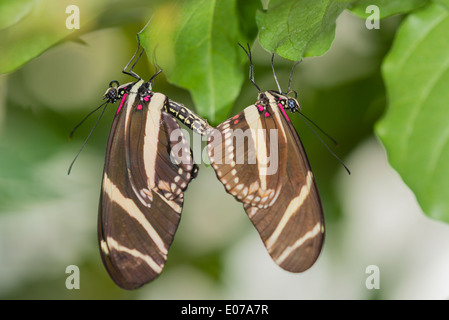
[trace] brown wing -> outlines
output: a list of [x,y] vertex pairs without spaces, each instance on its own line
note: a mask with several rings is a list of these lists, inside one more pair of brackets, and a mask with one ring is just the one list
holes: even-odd
[[[306,155],[299,137],[295,129],[279,106],[275,96],[266,91],[266,103],[259,102],[246,108],[244,111],[220,124],[208,140],[208,150],[211,163],[218,177],[225,187],[237,200],[243,202],[246,212],[259,233],[270,255],[277,264],[290,272],[301,272],[311,267],[320,253],[324,238],[324,221],[322,208],[316,184]],[[248,139],[248,144],[239,147],[234,138],[243,132]],[[269,162],[277,162],[277,170],[269,172],[268,167],[263,164]],[[271,130],[277,137],[268,135]],[[257,163],[250,163],[255,156]],[[263,134],[257,135],[265,130],[265,139]]]
[[279,194],[282,178],[278,173],[285,170],[285,163],[277,161],[284,157],[286,153],[284,137],[278,135],[279,130],[278,124],[272,116],[265,116],[266,110],[259,103],[248,107],[238,114],[222,123],[209,135],[207,147],[210,161],[219,179],[223,184],[227,192],[234,196],[240,202],[261,208],[268,207],[275,201]]
[[183,192],[193,177],[197,169],[190,158],[178,164],[170,160],[171,150],[177,145],[191,149],[184,138],[180,142],[170,141],[171,134],[179,128],[177,122],[161,110],[167,98],[163,95],[156,93],[151,97],[147,96],[147,101],[140,99],[137,88],[133,88],[124,102],[123,110],[117,114],[112,126],[107,149],[103,180],[100,200],[98,232],[102,259],[112,279],[123,289],[135,289],[152,280],[160,274],[167,259],[167,255],[180,219],[183,202]]
[[303,272],[312,266],[320,254],[324,238],[324,216],[318,191],[308,159],[296,130],[289,120],[288,121],[280,110],[277,102],[272,95],[266,94],[270,99],[269,112],[273,114],[284,130],[287,149],[286,159],[279,159],[286,163],[285,171],[282,175],[282,181],[279,195],[274,203],[268,208],[259,208],[246,204],[245,210],[259,233],[272,259],[280,266],[286,270],[293,272]]

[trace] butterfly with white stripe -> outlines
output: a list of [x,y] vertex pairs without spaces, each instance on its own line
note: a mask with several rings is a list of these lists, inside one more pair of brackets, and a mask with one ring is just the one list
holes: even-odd
[[[198,117],[184,106],[169,99],[165,95],[152,91],[152,83],[158,71],[147,83],[132,71],[141,53],[129,71],[124,71],[139,52],[140,42],[138,48],[123,72],[136,78],[138,80],[120,86],[117,81],[112,81],[105,94],[106,104],[120,101],[111,129],[107,146],[99,209],[98,234],[101,256],[105,266],[111,277],[117,285],[125,289],[135,289],[156,278],[162,271],[167,260],[167,256],[180,220],[183,203],[184,192],[193,178],[197,176],[198,166],[194,163],[189,143],[182,133],[175,117],[196,132],[203,133],[209,126],[206,121]],[[176,150],[182,150],[181,156]]]
[[319,194],[308,159],[300,139],[285,110],[296,112],[299,108],[298,101],[287,94],[275,91],[262,92],[254,81],[254,74],[250,51],[244,49],[250,60],[250,79],[259,91],[257,102],[247,107],[243,111],[219,125],[216,132],[210,135],[208,141],[208,152],[211,164],[227,192],[243,203],[245,210],[260,236],[270,256],[283,269],[293,272],[302,272],[310,268],[316,261],[321,251],[324,239],[324,216]]

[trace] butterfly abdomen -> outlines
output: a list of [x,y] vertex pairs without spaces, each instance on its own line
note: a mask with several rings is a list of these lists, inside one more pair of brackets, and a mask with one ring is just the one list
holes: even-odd
[[188,128],[201,135],[206,135],[212,128],[207,122],[207,121],[200,117],[180,103],[174,101],[168,98],[168,103],[164,106],[164,110],[169,113],[175,117],[188,127]]

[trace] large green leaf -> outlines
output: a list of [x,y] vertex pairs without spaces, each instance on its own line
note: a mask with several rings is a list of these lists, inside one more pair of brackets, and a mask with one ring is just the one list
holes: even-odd
[[31,10],[36,0],[2,0],[0,3],[0,29],[8,27],[16,23],[26,16]]
[[407,185],[412,189],[425,213],[431,217],[449,222],[449,106],[449,41],[447,41],[449,26],[449,9],[441,4],[433,3],[423,9],[410,14],[399,29],[392,49],[383,64],[383,74],[388,92],[389,106],[386,114],[376,127],[376,131],[386,148],[391,165],[395,168]]
[[14,104],[14,108],[8,108],[8,120],[3,123],[0,135],[0,213],[7,207],[17,207],[24,203],[40,199],[44,199],[58,195],[58,191],[50,186],[46,181],[42,181],[37,178],[36,172],[40,166],[56,154],[60,146],[67,144],[67,140],[58,135],[58,124],[61,123],[61,118],[57,118],[56,114],[44,111],[45,116],[36,117],[31,110],[25,110]]
[[449,0],[435,0],[433,1],[441,4],[442,4],[448,8],[449,10]]
[[[68,29],[65,22],[71,13],[66,13],[66,7],[71,4],[65,1],[53,0],[40,0],[33,3],[26,1],[21,1],[11,6],[10,2],[0,5],[0,19],[12,12],[15,14],[9,16],[9,19],[0,21],[0,26],[8,27],[0,31],[0,74],[11,72],[15,70],[30,60],[38,56],[75,31],[77,29]],[[107,0],[93,1],[84,0],[74,3],[78,6],[80,13],[81,30],[87,30],[88,23],[101,12],[100,8],[102,8]],[[26,14],[26,18],[20,19]]]
[[186,2],[181,7],[170,4],[161,7],[149,26],[142,35],[143,44],[147,51],[151,53],[154,46],[158,45],[156,52],[158,63],[162,65],[169,81],[177,86],[187,89],[191,93],[197,112],[208,119],[210,123],[216,124],[224,120],[238,95],[246,74],[243,70],[243,66],[247,61],[246,56],[238,45],[239,42],[243,44],[254,41],[256,34],[255,13],[257,9],[261,7],[260,0],[245,0],[245,2],[234,0],[192,0]]
[[357,4],[351,7],[351,11],[360,17],[365,18],[371,15],[373,13],[366,13],[366,8],[369,6],[374,5],[379,8],[379,18],[383,18],[397,14],[405,13],[413,10],[424,5],[430,1],[428,0],[360,0]]
[[259,11],[257,15],[257,22],[260,32],[259,39],[262,46],[269,52],[274,52],[287,59],[295,61],[299,61],[305,56],[315,56],[324,54],[329,48],[334,38],[337,18],[343,10],[355,1],[345,0],[271,0],[267,10],[263,12]]

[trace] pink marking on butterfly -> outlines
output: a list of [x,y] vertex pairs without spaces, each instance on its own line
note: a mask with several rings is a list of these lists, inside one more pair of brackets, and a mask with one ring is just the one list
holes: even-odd
[[140,103],[137,107],[137,110],[141,110],[143,108],[141,104]]
[[286,119],[290,122],[290,120],[281,104],[279,102],[278,105]]
[[269,117],[270,115],[267,111],[264,115],[265,117]]
[[149,101],[149,97],[151,96],[147,95],[149,96],[145,96],[144,99],[143,97],[144,101]]
[[117,115],[120,111],[126,99],[126,98],[128,95],[126,92],[123,96],[123,97],[119,106],[117,110],[117,114],[116,112]]
[[259,111],[260,112],[264,110],[263,106],[259,105],[257,105],[257,107]]

